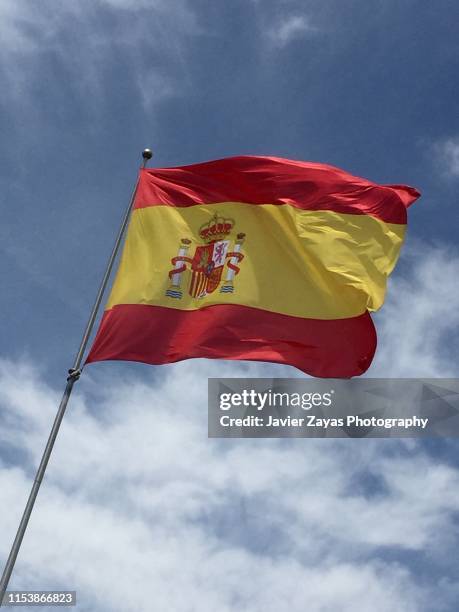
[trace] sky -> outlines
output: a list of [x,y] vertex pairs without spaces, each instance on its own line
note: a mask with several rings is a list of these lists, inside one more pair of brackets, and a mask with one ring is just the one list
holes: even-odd
[[[329,163],[379,183],[403,183],[417,187],[423,195],[409,210],[408,235],[383,308],[375,316],[379,346],[369,377],[459,377],[459,273],[458,214],[459,160],[459,31],[459,5],[453,0],[230,0],[75,0],[2,0],[0,7],[0,179],[2,222],[0,226],[0,566],[7,557],[54,415],[118,227],[135,182],[142,149],[149,146],[155,154],[149,166],[174,166],[240,154],[262,154]],[[448,612],[457,609],[459,479],[458,444],[453,440],[211,440],[207,438],[207,377],[212,376],[302,376],[290,367],[256,363],[195,360],[161,367],[124,363],[104,363],[89,365],[75,389],[9,587],[17,589],[76,589],[78,611],[263,612],[393,611]]]

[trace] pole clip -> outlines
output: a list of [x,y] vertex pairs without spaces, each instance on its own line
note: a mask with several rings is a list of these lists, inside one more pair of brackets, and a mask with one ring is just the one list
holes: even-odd
[[67,378],[67,382],[71,381],[72,379],[75,383],[80,377],[81,373],[81,369],[78,369],[70,368],[68,371],[69,376]]

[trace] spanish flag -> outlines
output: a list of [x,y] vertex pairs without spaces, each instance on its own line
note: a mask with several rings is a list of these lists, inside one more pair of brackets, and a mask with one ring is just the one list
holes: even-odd
[[379,185],[328,165],[263,156],[240,156],[175,168],[141,170],[124,249],[112,290],[87,363],[105,360],[127,360],[159,365],[194,358],[268,361],[295,366],[309,375],[324,377],[350,377],[364,373],[370,365],[376,348],[376,332],[369,312],[379,309],[384,301],[387,279],[396,264],[406,229],[407,207],[420,196],[416,189],[401,185]]

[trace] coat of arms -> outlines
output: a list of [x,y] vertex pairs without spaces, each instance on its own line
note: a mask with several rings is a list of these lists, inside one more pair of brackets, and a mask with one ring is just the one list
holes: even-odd
[[209,222],[202,225],[199,230],[199,235],[204,244],[197,246],[193,256],[189,258],[188,254],[191,244],[191,240],[183,238],[179,247],[178,255],[170,260],[174,267],[169,273],[170,285],[166,292],[166,296],[177,299],[181,299],[183,294],[182,285],[182,277],[189,264],[191,274],[188,291],[193,298],[203,298],[220,287],[220,293],[232,293],[234,289],[234,278],[239,272],[239,264],[245,256],[240,252],[245,236],[244,232],[237,234],[234,246],[230,249],[232,241],[230,236],[235,224],[234,220],[220,216],[216,213]]

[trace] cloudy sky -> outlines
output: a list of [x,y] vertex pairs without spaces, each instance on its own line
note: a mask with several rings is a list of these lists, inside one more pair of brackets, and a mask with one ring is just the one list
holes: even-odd
[[[459,246],[458,242],[459,116],[457,112],[459,59],[459,6],[455,0],[188,0],[2,0],[0,4],[0,185],[1,189],[0,260],[0,565],[6,558],[74,355],[145,146],[155,150],[154,166],[178,165],[238,154],[268,154],[330,163],[377,182],[414,184],[423,196],[410,210],[408,238],[383,310],[375,316],[380,345],[369,376],[459,376]],[[457,607],[459,476],[458,446],[454,441],[338,440],[208,440],[206,410],[208,376],[298,376],[286,366],[201,361],[156,367],[106,362],[88,366],[72,398],[10,586],[17,589],[76,589],[79,611],[202,612],[456,611]]]

